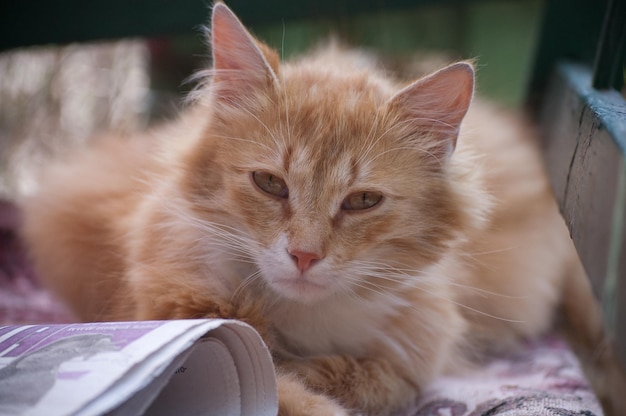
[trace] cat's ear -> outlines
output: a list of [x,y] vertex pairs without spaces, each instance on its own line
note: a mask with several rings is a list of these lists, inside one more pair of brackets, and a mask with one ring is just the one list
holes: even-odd
[[277,80],[278,56],[273,50],[255,39],[247,30],[231,10],[224,3],[215,3],[212,14],[211,38],[214,74],[212,84],[212,90],[218,98],[236,104],[252,91],[262,88],[271,87]]
[[465,62],[460,62],[446,67],[415,82],[402,90],[392,98],[388,104],[393,112],[399,117],[398,124],[402,130],[409,129],[419,133],[428,141],[426,150],[439,160],[446,160],[454,151],[461,123],[469,107],[473,95],[474,85],[474,70],[472,64]]

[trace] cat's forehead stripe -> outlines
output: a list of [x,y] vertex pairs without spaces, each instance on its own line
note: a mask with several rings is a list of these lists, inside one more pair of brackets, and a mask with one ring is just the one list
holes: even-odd
[[339,151],[332,153],[318,147],[314,153],[310,147],[303,146],[295,149],[291,148],[287,148],[283,156],[283,167],[287,175],[291,175],[306,178],[311,184],[315,183],[324,184],[325,189],[332,184],[338,186],[342,189],[352,187],[363,175],[364,169],[359,166],[358,158],[349,152]]
[[338,180],[342,183],[346,184],[346,186],[352,186],[356,182],[358,173],[358,169],[356,159],[352,155],[346,154],[338,161],[334,170]]
[[292,166],[296,169],[303,168],[308,169],[312,161],[313,157],[308,147],[299,147],[299,148],[291,152],[291,160],[292,160],[291,164],[287,164],[286,167]]
[[291,161],[293,153],[293,147],[289,145],[284,149],[283,158],[283,168],[285,172],[289,172],[290,171]]

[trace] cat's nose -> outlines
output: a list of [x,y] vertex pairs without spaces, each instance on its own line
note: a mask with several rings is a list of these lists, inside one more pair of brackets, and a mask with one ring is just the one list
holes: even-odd
[[311,267],[317,262],[321,259],[321,256],[315,253],[308,252],[297,250],[287,250],[292,259],[296,264],[299,270],[303,273]]

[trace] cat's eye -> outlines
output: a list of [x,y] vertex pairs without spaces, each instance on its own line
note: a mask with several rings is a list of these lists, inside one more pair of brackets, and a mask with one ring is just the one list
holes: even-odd
[[362,191],[360,192],[354,193],[345,198],[341,206],[342,209],[351,211],[364,210],[371,208],[377,205],[382,201],[383,197],[382,193],[371,191]]
[[252,173],[252,178],[257,187],[264,192],[277,197],[284,198],[288,198],[288,189],[284,181],[278,177],[270,173],[260,171],[256,171]]

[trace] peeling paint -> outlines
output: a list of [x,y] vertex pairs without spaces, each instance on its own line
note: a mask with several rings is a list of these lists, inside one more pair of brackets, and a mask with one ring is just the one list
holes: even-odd
[[573,89],[586,104],[596,117],[598,121],[598,127],[601,129],[605,128],[613,138],[619,148],[626,154],[626,100],[616,90],[596,90],[591,85],[592,73],[586,66],[569,63],[562,63],[558,69]]

